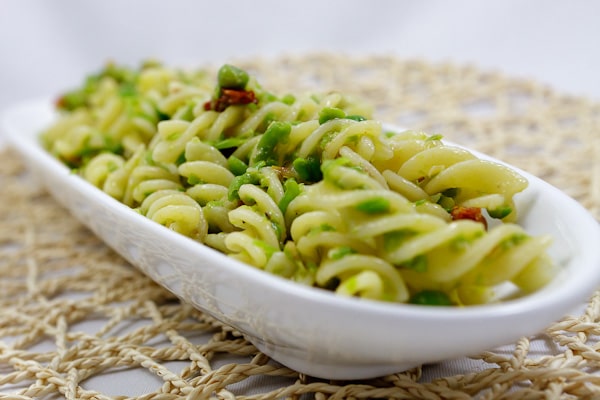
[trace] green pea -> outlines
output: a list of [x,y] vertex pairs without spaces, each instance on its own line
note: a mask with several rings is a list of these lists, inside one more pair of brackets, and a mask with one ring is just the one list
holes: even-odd
[[221,150],[235,148],[239,147],[241,144],[245,143],[248,139],[248,137],[244,136],[234,136],[236,137],[232,137],[221,140],[212,144],[215,148]]
[[247,72],[239,68],[229,64],[225,64],[219,69],[218,74],[218,84],[221,88],[234,89],[244,89],[249,80],[249,76]]
[[258,171],[254,170],[249,171],[247,170],[244,174],[236,177],[232,181],[229,186],[228,193],[228,198],[230,201],[239,200],[239,190],[242,185],[247,184],[252,184],[257,185],[260,181],[260,177]]
[[328,121],[334,119],[336,119],[345,118],[346,116],[345,112],[339,108],[325,107],[320,111],[319,116],[319,124],[323,124]]
[[292,94],[287,94],[281,98],[281,102],[282,102],[287,105],[293,105],[296,100],[295,96],[291,95]]
[[455,205],[455,201],[452,197],[448,197],[444,195],[441,195],[439,199],[437,200],[437,204],[438,204],[442,207],[449,212],[450,212]]
[[278,143],[286,141],[291,130],[291,125],[289,122],[277,121],[273,121],[269,126],[258,142],[256,149],[256,153],[250,164],[254,166],[262,161],[268,165],[277,165],[277,154],[275,154],[275,149]]

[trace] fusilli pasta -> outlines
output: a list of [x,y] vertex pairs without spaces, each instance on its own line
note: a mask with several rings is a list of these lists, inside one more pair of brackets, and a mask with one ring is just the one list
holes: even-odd
[[517,223],[514,195],[525,189],[528,182],[509,167],[480,159],[467,150],[442,143],[441,137],[413,131],[390,132],[371,116],[371,108],[358,100],[336,93],[277,96],[264,90],[255,79],[239,68],[225,64],[219,71],[216,86],[206,72],[176,70],[157,63],[147,63],[137,70],[110,65],[98,74],[90,77],[80,89],[64,94],[57,103],[62,115],[41,136],[47,149],[97,187],[156,222],[258,268],[309,285],[332,290],[342,295],[397,302],[443,305],[467,305],[494,301],[494,288],[508,282],[525,293],[539,289],[552,279],[556,268],[546,253],[551,238],[529,236]]

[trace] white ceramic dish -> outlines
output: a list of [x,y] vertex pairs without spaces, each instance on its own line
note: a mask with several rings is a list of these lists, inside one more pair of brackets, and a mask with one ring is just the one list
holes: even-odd
[[220,253],[169,230],[134,212],[75,175],[41,148],[37,141],[38,133],[55,118],[51,102],[42,100],[21,104],[5,112],[2,119],[2,128],[8,140],[23,156],[31,170],[39,176],[53,196],[109,245],[135,266],[182,299],[239,330],[262,351],[283,364],[312,376],[335,379],[353,379],[368,378],[401,371],[422,364],[473,354],[515,341],[521,336],[534,334],[583,303],[600,284],[600,227],[591,215],[576,202],[555,188],[526,172],[520,171],[530,182],[528,189],[517,197],[521,224],[532,234],[548,233],[555,238],[550,254],[562,268],[560,275],[548,286],[532,295],[498,304],[464,308],[428,307],[386,303],[339,297],[326,291],[302,286],[237,262]]

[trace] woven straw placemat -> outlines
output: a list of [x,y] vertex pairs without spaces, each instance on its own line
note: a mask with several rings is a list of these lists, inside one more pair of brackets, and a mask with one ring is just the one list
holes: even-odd
[[[403,399],[553,399],[600,398],[600,375],[594,374],[600,367],[600,292],[574,316],[567,316],[534,337],[468,359],[462,371],[433,376],[430,372],[436,366],[424,366],[405,372],[362,382],[336,382],[319,380],[291,371],[260,353],[236,331],[183,304],[117,256],[48,196],[9,148],[0,153],[0,390],[0,398],[123,398],[162,399],[188,398],[259,399],[291,398],[342,399],[388,398]],[[446,139],[480,150],[536,174],[580,201],[596,218],[600,218],[600,104],[586,99],[563,95],[542,84],[468,66],[399,59],[388,56],[350,57],[343,55],[314,54],[237,62],[258,76],[264,86],[275,92],[334,89],[371,99],[378,119],[402,126],[443,134]],[[130,385],[123,385],[122,373],[151,375],[155,384],[142,393],[130,393]],[[545,353],[532,351],[532,342],[545,340]]]

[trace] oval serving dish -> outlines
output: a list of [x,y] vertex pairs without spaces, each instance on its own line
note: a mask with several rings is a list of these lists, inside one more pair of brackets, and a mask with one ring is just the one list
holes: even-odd
[[[219,252],[172,231],[135,212],[82,179],[45,151],[38,142],[39,133],[56,117],[51,101],[39,100],[15,106],[3,113],[2,128],[9,142],[23,157],[27,165],[40,179],[53,196],[106,243],[144,273],[186,302],[239,330],[260,350],[282,364],[311,376],[333,379],[364,379],[397,372],[423,364],[473,354],[515,341],[521,336],[534,334],[583,303],[600,284],[600,227],[595,219],[577,202],[545,182],[513,167],[529,181],[529,187],[515,198],[520,217],[518,221],[531,235],[550,234],[554,241],[549,253],[562,270],[551,283],[539,291],[527,296],[489,305],[462,307],[433,307],[388,303],[342,297],[326,291],[300,285],[241,263]],[[470,150],[479,157],[490,158]]]

